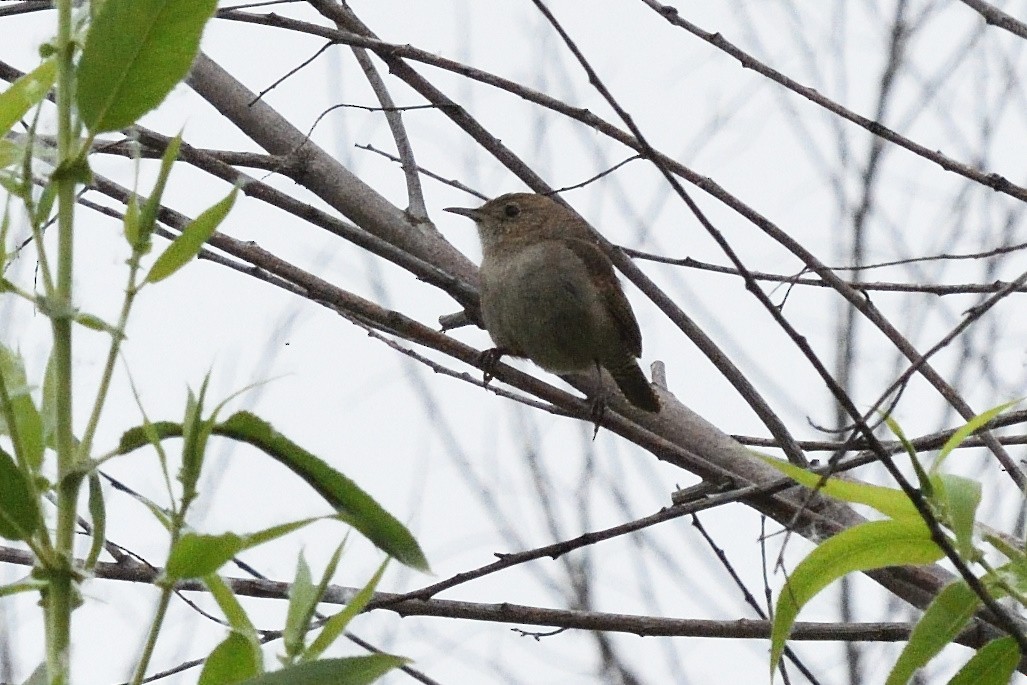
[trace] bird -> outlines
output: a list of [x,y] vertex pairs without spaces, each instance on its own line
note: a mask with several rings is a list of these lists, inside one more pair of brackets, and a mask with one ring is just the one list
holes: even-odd
[[480,268],[480,307],[482,323],[497,347],[487,351],[484,360],[494,363],[503,355],[529,359],[542,368],[557,374],[586,372],[601,367],[607,370],[631,405],[648,412],[660,412],[660,400],[637,363],[642,351],[641,331],[630,305],[615,274],[609,257],[596,245],[587,223],[571,210],[548,196],[530,193],[509,193],[491,200],[477,208],[449,207],[445,211],[472,218],[477,225],[483,256]]

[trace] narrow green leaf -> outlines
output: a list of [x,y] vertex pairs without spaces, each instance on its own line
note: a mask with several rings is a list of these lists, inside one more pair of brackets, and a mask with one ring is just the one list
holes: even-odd
[[45,445],[56,449],[56,434],[57,380],[56,361],[52,349],[44,374],[40,411]]
[[[0,138],[0,169],[3,169],[21,161],[24,153],[24,149],[16,143],[8,139]],[[1,265],[3,260],[0,260]]]
[[203,578],[203,583],[208,589],[225,616],[231,628],[236,632],[248,638],[255,646],[259,644],[256,630],[238,599],[225,582],[214,573]]
[[185,533],[172,549],[165,573],[170,580],[175,580],[200,577],[213,573],[234,556],[246,550],[284,536],[309,524],[323,519],[326,517],[313,517],[273,526],[251,534],[241,535],[231,532],[215,535],[192,533]]
[[888,428],[894,433],[906,451],[910,458],[912,467],[917,476],[921,490],[925,497],[929,497],[932,493],[932,487],[927,472],[923,467],[919,460],[917,452],[915,448],[905,435],[900,425],[892,417],[885,415],[883,419]]
[[202,415],[210,378],[209,372],[201,384],[198,396],[194,396],[191,389],[188,394],[186,410],[183,422],[183,437],[182,464],[178,477],[183,486],[182,495],[184,506],[188,507],[196,495],[196,487],[201,474],[206,453],[206,447],[214,422],[214,417],[205,420]]
[[903,519],[920,518],[919,512],[902,490],[831,477],[826,479],[820,475],[774,458],[763,455],[758,455],[765,462],[808,488],[819,488],[819,492],[850,503],[859,503],[872,507],[883,514],[895,519]]
[[12,83],[7,89],[0,94],[0,139],[4,136],[32,107],[41,102],[55,82],[57,71],[57,64],[55,60],[50,59],[43,62],[37,67]]
[[327,517],[311,517],[308,518],[282,524],[275,525],[254,533],[246,534],[242,538],[244,549],[249,549],[286,535],[304,527],[314,522],[322,520]]
[[318,660],[301,664],[264,675],[245,681],[243,685],[368,685],[395,668],[405,665],[409,660],[402,657],[385,654],[377,654],[368,656]]
[[229,532],[218,535],[208,535],[193,533],[186,533],[178,540],[171,550],[165,571],[166,578],[172,582],[184,579],[204,577],[213,573],[244,548],[242,536]]
[[12,457],[0,447],[0,536],[12,540],[28,540],[41,525],[42,519],[38,499],[31,482],[24,472],[20,470]]
[[86,313],[76,312],[73,318],[74,321],[87,328],[96,331],[110,334],[113,337],[120,338],[124,337],[122,332],[115,326],[106,322],[97,316]]
[[931,468],[931,474],[937,473],[947,456],[968,437],[992,421],[1000,414],[1021,401],[1017,400],[999,405],[974,417],[954,432],[939,451],[938,455]]
[[772,632],[771,673],[776,669],[788,637],[800,608],[828,585],[848,573],[898,565],[914,565],[931,563],[943,557],[943,552],[931,539],[930,531],[921,520],[905,519],[867,522],[848,529],[826,540],[815,549],[795,568],[778,599]]
[[886,685],[905,685],[913,676],[917,670],[923,667],[947,645],[953,641],[968,623],[981,603],[980,597],[962,580],[957,580],[944,587],[931,603],[915,627],[907,643],[890,673]]
[[[290,602],[290,614],[285,631],[285,640],[288,644],[286,655],[282,660],[283,664],[289,665],[296,662],[304,650],[305,634],[309,629],[319,601],[323,597],[335,574],[346,540],[345,538],[336,548],[323,573],[320,582],[316,587],[311,584],[309,588],[301,588],[302,596],[297,599],[296,613],[293,617],[293,608]],[[309,568],[307,572],[309,584]]]
[[188,392],[185,414],[182,425],[183,433],[182,465],[178,477],[183,486],[184,491],[189,498],[194,490],[199,478],[202,464],[203,445],[197,444],[203,442],[202,434],[202,401],[198,401],[190,388]]
[[85,568],[90,569],[94,568],[106,540],[106,513],[101,481],[95,471],[89,474],[88,483],[88,505],[92,526],[92,540],[89,552],[86,559]]
[[976,512],[981,500],[981,484],[977,481],[959,476],[947,474],[939,474],[932,476],[936,484],[936,498],[943,514],[956,536],[956,549],[964,560],[971,561],[977,556],[973,539]]
[[[0,433],[10,435],[14,443],[15,454],[20,464],[34,472],[38,470],[42,462],[44,447],[43,422],[31,396],[22,360],[19,355],[0,344]],[[5,407],[4,394],[9,400],[9,404]]]
[[979,650],[956,674],[947,685],[1007,685],[1010,681],[1021,658],[1020,650],[1014,637],[1006,636],[991,641]]
[[146,278],[146,282],[155,283],[167,278],[176,272],[197,255],[205,243],[214,233],[234,204],[239,190],[236,186],[225,198],[203,212],[183,228],[181,234],[165,249],[152,266]]
[[388,563],[388,559],[386,559],[371,579],[354,597],[343,610],[332,616],[325,624],[322,630],[311,644],[307,651],[303,656],[303,661],[314,661],[341,635],[352,619],[362,611],[373,597],[375,590],[383,575]]
[[16,582],[0,586],[0,597],[8,596],[25,592],[37,592],[48,586],[46,581],[29,578],[29,579]]
[[283,641],[287,657],[293,659],[302,652],[309,619],[319,598],[316,587],[313,582],[310,569],[301,550],[297,560],[297,567],[293,582],[290,586],[288,596],[289,601],[285,626],[283,632]]
[[41,227],[46,225],[50,218],[57,195],[57,190],[58,184],[54,183],[53,176],[44,187],[34,211],[33,216],[33,221],[35,225]]
[[182,131],[170,140],[162,156],[161,164],[157,179],[153,189],[143,206],[140,214],[139,233],[134,243],[130,241],[132,246],[136,247],[140,240],[149,241],[156,222],[157,215],[160,208],[162,199],[170,173],[180,151],[182,140]]
[[140,209],[137,195],[134,192],[126,205],[126,209],[123,221],[123,233],[130,247],[134,249],[140,241]]
[[215,647],[207,658],[198,681],[198,685],[232,685],[260,675],[261,671],[260,665],[261,653],[259,648],[255,650],[253,645],[247,637],[233,631],[229,633],[228,637]]
[[422,570],[428,570],[427,560],[413,536],[405,527],[351,480],[314,455],[275,431],[271,425],[249,412],[239,412],[215,428],[216,433],[253,445],[284,465],[302,478],[333,506],[345,520],[381,549],[406,565]]
[[189,2],[170,2],[166,0],[106,0],[96,15],[88,33],[77,70],[77,105],[83,121],[93,134],[121,129],[132,124],[141,116],[158,106],[168,94],[186,75],[198,52],[200,37],[204,27],[216,8],[216,0],[193,0]]
[[142,447],[147,446],[169,437],[182,437],[184,429],[181,423],[162,421],[141,425],[128,430],[123,433],[118,446],[118,453],[124,455]]

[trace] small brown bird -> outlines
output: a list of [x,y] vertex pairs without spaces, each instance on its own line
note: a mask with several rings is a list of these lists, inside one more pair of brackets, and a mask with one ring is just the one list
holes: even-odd
[[544,369],[557,374],[583,372],[600,366],[607,369],[627,399],[635,406],[648,412],[659,412],[660,401],[636,361],[641,354],[641,333],[633,312],[614,273],[611,261],[592,241],[588,227],[580,217],[547,196],[515,192],[493,199],[478,209],[450,208],[444,210],[469,217],[476,222],[484,253],[481,268],[481,311],[484,325],[497,346],[494,354],[528,358]]

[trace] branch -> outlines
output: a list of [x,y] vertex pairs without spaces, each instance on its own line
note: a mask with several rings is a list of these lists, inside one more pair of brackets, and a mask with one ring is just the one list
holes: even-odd
[[[526,624],[597,631],[619,632],[645,636],[697,637],[735,639],[769,639],[771,627],[770,621],[745,619],[731,620],[676,619],[637,615],[552,609],[507,603],[482,603],[437,599],[390,602],[398,596],[393,593],[376,592],[369,609],[384,609],[402,616],[428,616],[500,623]],[[905,623],[881,623],[841,624],[814,622],[797,622],[789,639],[813,641],[837,640],[848,641],[891,642],[908,640],[913,625]],[[101,579],[151,584],[159,578],[164,569],[143,564],[99,562],[95,570],[96,577]],[[290,583],[263,579],[231,577],[224,579],[236,595],[274,599],[288,599]],[[321,600],[324,604],[344,605],[351,601],[360,588],[330,585]],[[32,567],[35,562],[30,552],[0,545],[0,562]],[[206,592],[201,581],[183,581],[174,586],[178,592]],[[959,636],[959,642],[974,640],[976,630],[968,630]]]

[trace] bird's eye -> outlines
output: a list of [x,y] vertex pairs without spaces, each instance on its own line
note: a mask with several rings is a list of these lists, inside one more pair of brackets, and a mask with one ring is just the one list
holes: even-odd
[[510,203],[505,205],[504,209],[504,213],[506,217],[511,218],[517,217],[520,213],[520,207],[515,203]]

